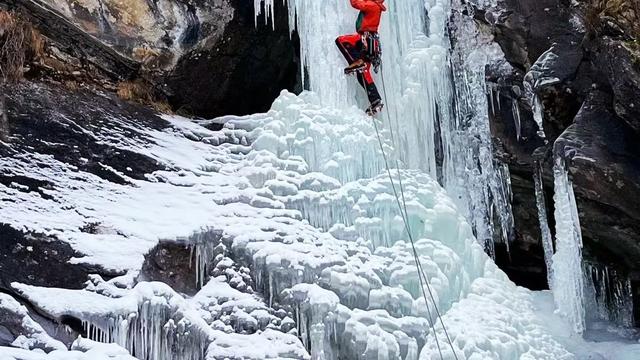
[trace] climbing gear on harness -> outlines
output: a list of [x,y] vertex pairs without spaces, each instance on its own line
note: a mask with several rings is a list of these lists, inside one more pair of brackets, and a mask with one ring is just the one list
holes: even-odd
[[355,74],[359,83],[364,89],[366,91],[369,102],[371,104],[381,99],[380,95],[374,81],[371,71],[372,64],[366,60],[366,56],[363,50],[364,46],[362,42],[362,35],[358,34],[349,34],[340,36],[336,40],[336,45],[347,61],[350,65],[344,72],[348,74]]
[[382,49],[378,32],[365,32],[361,37],[361,41],[363,45],[363,56],[366,62],[368,62],[372,64],[374,68],[374,72],[378,73],[381,65]]

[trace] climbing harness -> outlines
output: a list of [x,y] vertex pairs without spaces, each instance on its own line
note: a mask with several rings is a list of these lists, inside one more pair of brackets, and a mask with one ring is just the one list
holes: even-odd
[[[437,348],[441,359],[444,359],[442,351],[435,328],[435,323],[428,303],[427,292],[433,304],[435,314],[442,328],[455,359],[459,360],[437,305],[429,282],[424,273],[422,265],[416,248],[408,218],[408,212],[402,182],[402,178],[397,157],[396,158],[396,166],[399,184],[400,196],[395,186],[388,159],[384,149],[382,138],[379,131],[376,119],[374,117],[373,121],[380,148],[382,153],[386,169],[401,216],[412,247],[413,256],[416,264],[422,294],[424,298],[427,311],[429,324],[433,333]],[[395,150],[397,151],[393,129],[390,116],[387,111],[387,118],[389,126],[392,144]],[[381,74],[385,102],[388,103],[385,83],[384,78],[384,73]]]

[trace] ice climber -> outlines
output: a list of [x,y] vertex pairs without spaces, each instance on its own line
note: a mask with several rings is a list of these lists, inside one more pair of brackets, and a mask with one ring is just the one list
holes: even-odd
[[378,31],[382,13],[387,10],[383,0],[350,0],[351,6],[360,11],[356,24],[357,33],[339,36],[336,40],[336,44],[347,61],[349,65],[345,70],[345,74],[356,74],[358,81],[366,91],[371,106],[367,110],[368,115],[374,115],[382,109],[383,105],[381,98],[373,79],[371,72],[372,65],[376,73],[379,69],[381,52]]

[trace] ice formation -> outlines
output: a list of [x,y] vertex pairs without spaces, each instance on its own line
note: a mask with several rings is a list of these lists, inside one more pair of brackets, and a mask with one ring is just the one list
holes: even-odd
[[544,124],[544,108],[539,96],[535,95],[533,99],[533,103],[532,107],[533,117],[538,126],[539,131],[538,132],[538,136],[544,139],[545,138],[544,127],[543,122]]
[[[580,334],[588,330],[598,331],[602,326],[609,327],[614,326],[620,329],[611,331],[625,332],[632,327],[633,312],[632,295],[630,279],[618,273],[615,269],[605,265],[595,265],[585,261],[582,252],[582,238],[579,215],[571,179],[564,159],[559,157],[555,160],[554,173],[555,196],[554,194],[556,228],[555,253],[543,206],[539,205],[539,210],[543,241],[550,282],[558,312],[570,320],[573,331]],[[536,191],[539,204],[543,204],[545,200],[541,182],[541,173],[536,175]]]
[[553,237],[549,225],[547,213],[546,197],[544,191],[544,185],[542,175],[542,165],[536,160],[534,172],[534,183],[537,209],[538,211],[538,218],[540,226],[542,244],[544,252],[544,256],[547,272],[547,280],[550,287],[553,286],[553,265],[552,260],[554,252],[554,248]]
[[627,329],[633,328],[633,311],[631,282],[629,278],[624,276],[614,269],[608,266],[585,263],[584,266],[585,284],[586,288],[585,295],[585,304],[587,311],[586,321],[591,323],[605,321]]
[[531,107],[534,119],[538,127],[538,136],[543,139],[547,138],[544,131],[544,110],[542,102],[539,95],[540,90],[558,83],[561,81],[555,75],[553,67],[559,56],[554,52],[557,44],[553,44],[551,48],[544,52],[531,67],[524,78],[523,85],[526,99]]
[[[458,207],[466,212],[466,216],[472,224],[477,237],[484,245],[487,252],[494,256],[494,241],[504,242],[508,250],[512,236],[513,218],[511,207],[511,193],[510,178],[507,166],[496,161],[493,154],[491,136],[489,125],[489,110],[491,106],[487,99],[487,92],[491,92],[491,85],[487,84],[485,78],[485,68],[490,64],[507,64],[500,61],[505,57],[498,45],[480,31],[467,14],[475,12],[474,5],[455,0],[453,6],[451,32],[456,44],[452,52],[453,75],[456,86],[455,116],[446,121],[441,121],[442,141],[444,152],[443,175],[444,185],[448,192],[458,200]],[[491,5],[489,1],[475,4],[482,7]],[[515,120],[519,121],[519,113],[516,106]],[[495,234],[495,228],[500,231]]]
[[569,177],[565,162],[561,157],[555,160],[554,170],[555,196],[554,194],[556,230],[556,251],[552,258],[553,264],[553,278],[552,287],[558,310],[571,321],[574,331],[581,334],[585,328],[584,281],[582,259],[582,237],[577,207],[572,183]]
[[[447,23],[452,4],[449,0],[419,1],[389,1],[389,12],[384,16],[380,32],[383,46],[383,68],[376,81],[383,92],[390,123],[391,140],[395,145],[394,156],[402,167],[422,170],[434,178],[440,178],[448,191],[457,201],[458,206],[471,221],[478,237],[492,253],[494,238],[494,224],[500,224],[502,232],[495,237],[508,244],[513,224],[509,200],[510,187],[502,178],[502,166],[494,163],[491,146],[483,66],[500,54],[496,48],[484,49],[484,43],[475,45],[475,34],[466,28],[460,32],[460,44],[456,56],[464,57],[453,67],[457,84],[466,84],[457,99],[458,108],[453,110],[454,96],[452,84]],[[309,75],[307,87],[319,95],[322,104],[340,107],[364,103],[355,81],[347,81],[339,70],[345,64],[338,51],[329,46],[338,35],[353,32],[356,14],[347,1],[289,0],[288,6],[291,31],[297,29],[301,42],[302,72]],[[459,26],[472,27],[472,23],[461,17],[456,22]],[[267,16],[273,16],[273,0],[267,0],[265,7],[271,11]],[[256,0],[256,14],[261,12],[260,1]],[[461,4],[453,3],[459,9]]]
[[[86,336],[95,341],[114,341],[140,358],[162,358],[170,351],[188,359],[206,354],[208,359],[241,358],[336,359],[341,356],[356,359],[398,358],[407,359],[428,358],[437,333],[441,346],[447,346],[438,325],[432,334],[425,302],[419,291],[416,268],[393,197],[391,182],[382,170],[372,122],[356,107],[337,109],[324,106],[312,92],[297,96],[284,92],[267,114],[224,118],[225,129],[218,134],[179,118],[167,118],[173,125],[166,132],[140,128],[141,136],[121,146],[151,155],[176,169],[151,173],[149,179],[163,179],[157,182],[131,180],[136,187],[118,186],[84,173],[65,169],[53,159],[18,157],[10,168],[57,182],[58,186],[49,193],[60,203],[4,186],[1,193],[21,200],[0,209],[3,218],[33,231],[55,233],[87,256],[73,261],[129,270],[128,275],[105,282],[96,277],[85,290],[46,289],[14,284],[16,290],[52,317],[70,316],[84,321]],[[518,313],[526,329],[516,338],[508,338],[507,344],[543,342],[549,350],[543,358],[554,359],[569,355],[553,340],[535,335],[544,328],[535,318],[527,291],[517,289],[485,254],[468,225],[444,190],[429,176],[417,170],[392,171],[395,177],[402,173],[409,216],[421,262],[457,352],[473,354],[485,345],[466,343],[465,329],[471,322],[455,320],[465,312],[473,313],[487,290],[479,284],[490,281],[495,291],[522,293],[518,303],[496,297],[483,308],[498,313],[526,304]],[[192,299],[178,294],[163,284],[134,281],[144,253],[160,240],[172,239],[194,243],[193,266],[203,269],[198,281],[205,284]],[[490,348],[509,346],[491,341],[513,331],[507,317],[487,324],[484,318],[475,318],[492,333],[485,342]],[[346,151],[332,153],[309,145],[329,138]],[[372,157],[369,170],[348,159],[354,150]],[[96,234],[81,233],[82,226],[97,219],[91,214],[100,214],[101,230]],[[361,146],[332,137],[349,127]],[[352,181],[347,180],[376,168],[380,175]],[[37,164],[44,159],[53,165],[42,169]],[[57,216],[38,216],[44,208]],[[114,201],[123,205],[118,211],[110,210]],[[327,165],[333,159],[343,170]],[[187,216],[175,217],[176,209]],[[188,235],[195,231],[203,236]]]

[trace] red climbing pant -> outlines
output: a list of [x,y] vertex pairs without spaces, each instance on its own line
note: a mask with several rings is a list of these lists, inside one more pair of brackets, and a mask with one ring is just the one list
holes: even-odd
[[[357,33],[353,34],[339,36],[336,40],[336,44],[344,57],[350,65],[354,63],[357,60],[365,58],[365,47],[362,41],[362,35]],[[381,100],[380,96],[371,73],[371,63],[365,60],[366,62],[366,66],[362,71],[357,73],[357,79],[361,86],[366,90],[369,101],[371,103]]]

